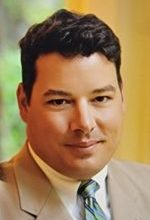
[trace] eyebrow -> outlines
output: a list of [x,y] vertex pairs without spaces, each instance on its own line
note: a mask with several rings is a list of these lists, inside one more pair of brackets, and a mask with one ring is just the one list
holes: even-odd
[[[60,96],[65,97],[63,96],[68,97],[72,97],[73,95],[71,93],[61,90],[50,89],[48,90],[43,94],[45,96],[43,97],[52,96]],[[116,91],[115,87],[111,85],[108,85],[101,88],[98,88],[93,90],[92,93],[93,94],[108,92],[111,91],[109,92],[114,92]]]
[[58,90],[50,89],[43,94],[45,97],[48,96],[63,96],[70,97],[73,95],[70,93],[62,90]]
[[92,91],[92,94],[100,93],[109,92],[115,92],[116,90],[116,88],[112,85],[109,85],[105,86],[101,88],[96,89]]

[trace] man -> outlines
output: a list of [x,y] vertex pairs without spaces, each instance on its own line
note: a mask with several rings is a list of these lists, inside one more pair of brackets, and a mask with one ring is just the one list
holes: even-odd
[[[147,220],[150,216],[150,194],[149,190],[150,182],[150,166],[131,164],[110,160],[118,145],[120,136],[124,109],[122,87],[122,79],[120,73],[120,47],[119,40],[108,26],[94,15],[81,15],[64,10],[60,10],[46,20],[31,27],[25,36],[20,42],[22,69],[22,80],[17,91],[18,103],[22,120],[26,123],[27,133],[27,140],[20,152],[9,161],[1,165],[2,173],[0,189],[0,208],[1,220],[30,219],[46,220],[51,219],[72,220],[90,219],[111,220]],[[96,195],[88,195],[92,192],[96,191]],[[98,189],[100,184],[100,190],[94,189],[95,185]],[[87,186],[92,189],[89,193]]]

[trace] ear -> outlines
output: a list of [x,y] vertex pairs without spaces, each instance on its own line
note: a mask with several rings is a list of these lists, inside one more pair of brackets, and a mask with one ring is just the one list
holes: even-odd
[[28,109],[29,106],[27,100],[26,93],[25,95],[24,89],[22,84],[21,82],[18,86],[17,91],[17,97],[18,105],[20,113],[20,115],[23,121],[25,122],[27,121]]
[[120,87],[121,96],[122,100],[123,112],[125,112],[125,101],[124,96],[125,98],[124,93],[124,84],[122,83]]

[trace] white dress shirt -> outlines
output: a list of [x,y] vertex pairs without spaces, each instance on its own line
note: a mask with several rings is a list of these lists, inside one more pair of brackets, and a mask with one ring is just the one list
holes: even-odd
[[[34,160],[45,174],[53,186],[55,190],[60,198],[63,204],[73,219],[74,220],[83,220],[83,205],[81,200],[77,195],[77,191],[81,182],[63,175],[52,168],[43,161],[33,150],[30,144],[31,143],[28,143],[29,151]],[[107,167],[106,165],[99,173],[92,178],[94,180],[98,182],[100,186],[100,188],[96,193],[96,199],[99,204],[103,210],[107,218],[107,220],[111,220],[108,198],[108,194],[106,188]]]

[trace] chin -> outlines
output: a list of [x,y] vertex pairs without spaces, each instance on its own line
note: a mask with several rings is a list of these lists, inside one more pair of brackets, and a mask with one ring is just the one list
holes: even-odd
[[72,169],[72,172],[67,175],[74,179],[81,180],[86,180],[91,178],[97,174],[102,168],[103,170],[104,165],[103,167],[98,166],[100,167],[85,166],[87,167],[82,168],[84,167],[80,168],[82,167],[79,168],[79,167],[75,169]]

